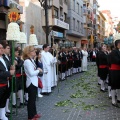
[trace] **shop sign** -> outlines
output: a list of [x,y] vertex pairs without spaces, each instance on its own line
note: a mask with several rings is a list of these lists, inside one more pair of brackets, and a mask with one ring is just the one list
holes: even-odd
[[52,31],[51,34],[52,36],[52,34],[57,37],[62,37],[63,39],[63,33],[55,31]]

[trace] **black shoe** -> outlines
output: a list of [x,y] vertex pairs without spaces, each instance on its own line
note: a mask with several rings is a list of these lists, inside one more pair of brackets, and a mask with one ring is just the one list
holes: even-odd
[[109,99],[112,99],[112,96],[109,96]]
[[14,108],[20,108],[20,106],[14,105],[11,106]]
[[11,114],[15,114],[15,111],[12,111],[12,113],[10,112],[6,112],[6,114],[10,115]]
[[23,103],[20,103],[20,107],[21,106],[25,105],[24,106],[27,104]]
[[120,108],[120,106],[116,103],[112,103],[113,106],[119,108]]
[[120,100],[117,100],[117,103],[120,103]]
[[105,92],[107,91],[100,89],[100,91]]
[[99,82],[98,85],[101,85]]
[[28,102],[26,99],[24,105],[27,106]]
[[11,112],[13,113],[9,112],[6,112],[5,116],[6,114],[6,117],[8,117],[12,114],[15,114],[15,111]]

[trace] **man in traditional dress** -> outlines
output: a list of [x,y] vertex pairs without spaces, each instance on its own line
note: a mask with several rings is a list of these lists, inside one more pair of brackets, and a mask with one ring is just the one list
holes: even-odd
[[60,76],[61,80],[65,80],[65,76],[66,78],[65,74],[67,67],[67,57],[65,51],[65,49],[63,47],[62,49],[59,53],[59,55],[58,59],[60,62],[59,68],[60,74]]
[[51,87],[55,86],[57,84],[57,80],[55,84],[54,82],[56,81],[54,80],[56,75],[56,70],[53,71],[53,68],[52,68],[54,65],[56,61],[56,58],[52,56],[52,55],[49,51],[48,53],[49,49],[49,45],[45,44],[43,46],[43,50],[41,54],[42,54],[41,60],[43,64],[43,73],[44,71],[43,78],[43,84],[42,93],[46,93],[47,94],[51,93]]
[[14,75],[15,71],[16,70],[8,70],[8,68],[5,62],[5,61],[2,56],[3,54],[3,47],[1,43],[0,45],[0,119],[3,120],[8,120],[8,119],[5,115],[6,112],[5,111],[6,102],[8,98],[10,93],[8,92],[10,92],[8,86],[8,77],[10,77],[10,75]]

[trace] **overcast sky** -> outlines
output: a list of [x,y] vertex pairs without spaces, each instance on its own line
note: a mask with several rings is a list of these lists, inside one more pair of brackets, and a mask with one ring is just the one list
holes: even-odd
[[100,11],[102,9],[103,10],[107,10],[107,9],[111,11],[112,15],[114,15],[114,17],[119,17],[120,19],[120,0],[98,0],[98,2],[100,6]]

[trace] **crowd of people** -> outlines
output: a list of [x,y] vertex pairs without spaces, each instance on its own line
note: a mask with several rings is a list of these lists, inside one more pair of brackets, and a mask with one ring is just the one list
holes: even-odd
[[[42,116],[38,114],[37,115],[36,106],[36,96],[41,97],[43,97],[43,95],[49,95],[54,87],[57,86],[59,80],[63,81],[64,80],[70,75],[78,73],[82,71],[87,71],[87,63],[88,53],[86,48],[84,47],[82,50],[75,47],[69,49],[63,48],[58,52],[54,47],[50,49],[49,45],[45,44],[44,43],[43,48],[36,48],[33,46],[29,46],[25,47],[22,52],[21,47],[17,47],[16,46],[14,56],[15,56],[14,60],[11,54],[11,46],[6,42],[1,42],[0,45],[0,120],[8,120],[8,116],[13,114],[15,113],[14,111],[10,111],[10,107],[15,108],[19,108],[25,105],[27,105],[28,117],[29,120],[36,120]],[[13,106],[10,106],[10,98],[11,100],[11,105]],[[19,101],[18,103],[18,99],[19,97]]]
[[[100,86],[100,90],[105,93],[108,88],[109,98],[112,98],[112,105],[116,107],[120,107],[116,104],[120,102],[120,86],[119,82],[120,70],[120,55],[119,51],[120,47],[120,40],[116,40],[115,45],[115,47],[107,47],[104,43],[98,51],[98,49],[94,49],[87,51],[86,47],[83,47],[82,49],[74,47],[69,49],[63,48],[61,50],[57,51],[54,46],[51,49],[48,44],[44,44],[42,48],[36,48],[33,46],[29,46],[25,47],[22,52],[21,47],[16,47],[15,50],[15,57],[13,61],[13,58],[9,55],[11,55],[11,48],[9,44],[4,42],[0,44],[0,119],[3,120],[8,120],[8,116],[11,114],[14,114],[14,111],[10,111],[9,104],[10,96],[11,98],[12,104],[12,108],[19,108],[22,106],[27,105],[28,116],[28,120],[36,120],[42,116],[36,112],[36,96],[41,97],[43,97],[43,95],[49,95],[52,91],[57,85],[59,80],[64,81],[67,77],[77,73],[87,71],[87,64],[88,60],[92,61],[93,65],[97,64],[98,72],[98,83]],[[19,97],[20,101],[18,106],[17,99]],[[114,96],[117,96],[117,100],[116,102],[116,97]]]

